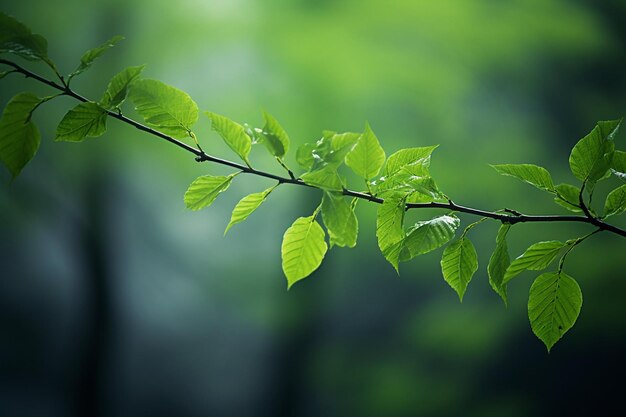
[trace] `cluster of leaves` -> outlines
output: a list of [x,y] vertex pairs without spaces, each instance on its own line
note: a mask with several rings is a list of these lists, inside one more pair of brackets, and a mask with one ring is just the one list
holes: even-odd
[[[441,192],[430,173],[431,156],[437,146],[417,147],[399,150],[388,157],[368,123],[361,133],[324,131],[319,141],[302,144],[296,151],[296,160],[303,172],[297,179],[284,160],[290,148],[289,136],[277,120],[266,112],[263,128],[255,128],[212,112],[203,112],[217,133],[245,165],[228,161],[227,165],[241,169],[227,176],[204,175],[194,180],[184,194],[184,203],[190,210],[200,210],[212,204],[240,173],[264,174],[253,168],[249,157],[253,145],[261,143],[290,177],[269,176],[279,180],[273,187],[243,197],[235,206],[225,232],[251,215],[281,183],[288,182],[320,189],[321,203],[309,216],[297,218],[284,234],[281,248],[282,266],[289,287],[312,274],[320,265],[327,251],[334,246],[352,248],[357,244],[358,221],[355,209],[359,198],[380,203],[377,213],[376,232],[379,247],[385,259],[399,272],[399,264],[449,244],[442,253],[441,266],[443,278],[457,293],[461,301],[472,278],[478,269],[478,255],[467,233],[489,217],[502,221],[487,268],[490,285],[507,304],[507,284],[524,270],[540,271],[547,268],[561,255],[557,270],[539,275],[530,289],[528,311],[532,330],[550,349],[576,321],[582,305],[581,291],[575,280],[563,272],[564,257],[576,246],[594,233],[564,242],[552,241],[535,243],[511,262],[505,238],[517,219],[515,213],[495,212],[465,227],[458,239],[454,240],[460,221],[453,213],[462,210]],[[199,107],[187,93],[156,80],[142,78],[143,65],[125,69],[113,76],[99,101],[84,101],[68,111],[58,125],[55,140],[77,142],[104,134],[108,117],[122,116],[122,106],[128,99],[147,126],[170,138],[192,140],[198,147],[196,155],[205,156],[192,129],[200,117]],[[596,222],[626,211],[626,184],[608,193],[602,214],[598,215],[590,205],[596,183],[612,176],[626,182],[626,152],[615,151],[614,138],[622,120],[601,122],[573,148],[569,161],[572,172],[581,185],[555,184],[545,168],[529,164],[493,165],[499,173],[517,178],[553,195],[556,203],[573,212],[580,212]],[[70,89],[70,81],[88,69],[92,63],[122,38],[116,37],[85,53],[76,69],[66,77],[61,76],[47,55],[45,39],[11,17],[0,13],[0,52],[46,63],[58,77],[62,85],[46,82],[61,91],[58,95],[41,98],[29,93],[19,93],[8,102],[0,120],[0,160],[15,178],[39,148],[40,134],[32,119],[33,112],[42,104],[60,95],[69,95],[82,100]],[[445,214],[405,226],[405,211],[418,207],[435,207],[448,209]],[[348,191],[348,175],[361,178],[365,190],[361,192]],[[3,77],[22,68],[2,60],[14,69],[1,73]]]

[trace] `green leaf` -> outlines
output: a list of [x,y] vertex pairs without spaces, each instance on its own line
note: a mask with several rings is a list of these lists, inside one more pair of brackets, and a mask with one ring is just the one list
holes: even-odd
[[623,181],[626,181],[626,152],[620,151],[615,151],[612,162],[611,166],[611,170],[614,175]]
[[512,176],[532,185],[542,190],[553,192],[554,188],[553,182],[550,173],[545,168],[531,164],[501,164],[499,165],[491,165],[497,172],[503,175]]
[[53,66],[47,55],[47,42],[45,38],[37,34],[33,34],[29,28],[22,23],[7,14],[0,12],[0,53],[12,53],[28,60],[42,60]]
[[118,108],[124,102],[127,97],[130,85],[138,78],[145,67],[145,65],[140,66],[135,66],[126,68],[114,76],[109,83],[107,88],[100,102],[100,105],[105,108],[110,109]]
[[528,305],[528,313],[532,330],[539,339],[543,341],[549,352],[553,346],[575,323],[579,315],[582,304],[582,293],[576,281],[565,273],[550,272],[540,275],[534,282],[530,289]]
[[212,127],[222,138],[229,147],[245,162],[249,165],[248,155],[249,155],[251,148],[251,138],[246,133],[244,127],[228,118],[215,113],[205,112],[207,116],[211,119]]
[[284,235],[281,248],[282,266],[283,271],[287,279],[289,289],[295,283],[307,277],[319,267],[327,250],[327,245],[325,241],[325,234],[322,228],[315,219],[315,216],[300,217],[288,228]]
[[444,279],[458,294],[461,302],[467,287],[478,267],[478,260],[476,251],[471,241],[467,237],[463,236],[446,247],[443,253],[441,261],[441,266]]
[[450,215],[439,216],[427,221],[422,221],[418,222],[408,230],[404,242],[404,247],[400,255],[400,261],[406,261],[420,255],[427,253],[444,245],[454,237],[456,229],[459,227],[460,222],[457,217]]
[[2,79],[9,74],[14,73],[12,72],[16,72],[12,70],[6,70],[8,71],[4,71],[0,72],[0,79]]
[[265,123],[262,134],[262,141],[268,149],[272,155],[281,158],[286,154],[289,148],[290,142],[289,136],[280,124],[273,116],[264,111],[263,115]]
[[554,198],[554,202],[569,210],[573,212],[582,212],[579,203],[580,188],[569,184],[560,184],[556,186],[555,185],[556,197]]
[[331,165],[328,165],[323,168],[306,173],[301,176],[301,179],[307,184],[327,190],[334,191],[343,191],[343,183],[337,171],[337,168]]
[[612,158],[614,150],[614,144],[613,139],[621,123],[621,119],[611,121],[599,122],[590,133],[580,140],[573,148],[569,158],[569,162],[572,173],[581,181],[587,181],[593,183],[603,178],[611,166]]
[[267,189],[261,192],[250,194],[241,199],[236,205],[233,210],[230,221],[225,230],[224,236],[232,226],[245,220],[250,215],[264,202],[266,198],[275,188],[275,186]]
[[92,65],[94,61],[108,50],[114,46],[119,42],[125,37],[117,35],[95,48],[89,50],[84,53],[81,58],[79,66],[68,76],[68,79],[72,79],[74,76],[78,75],[88,69]]
[[358,230],[358,220],[351,205],[342,194],[338,193],[324,192],[321,210],[324,224],[329,234],[331,247],[335,245],[342,247],[346,246],[351,248],[356,245]]
[[407,165],[411,165],[415,167],[425,168],[426,170],[424,175],[420,175],[414,172],[414,175],[421,176],[429,175],[427,171],[430,164],[430,157],[432,153],[439,145],[433,145],[435,146],[409,148],[400,150],[389,156],[386,164],[385,171],[385,176],[391,176]]
[[621,214],[622,212],[626,211],[626,185],[622,185],[609,193],[607,197],[605,202],[604,213],[604,217]]
[[376,176],[380,171],[385,161],[385,153],[378,140],[368,124],[366,124],[364,132],[359,138],[356,144],[349,153],[345,156],[345,163],[358,175],[367,180]]
[[315,144],[310,143],[306,143],[299,146],[296,152],[296,160],[299,165],[304,169],[309,170],[311,169],[313,165],[315,160],[312,153],[315,148]]
[[40,142],[40,132],[31,120],[31,114],[37,106],[41,103],[41,99],[29,93],[20,93],[12,98],[6,106],[0,120],[0,160],[8,169],[14,178],[20,173],[23,168],[33,157],[39,148]]
[[489,283],[493,289],[502,299],[506,306],[508,303],[507,288],[503,281],[506,271],[509,266],[510,262],[508,251],[508,246],[506,240],[506,236],[511,226],[512,225],[504,223],[500,227],[496,239],[496,246],[490,258],[488,266]]
[[383,255],[394,267],[398,271],[399,256],[404,242],[405,234],[403,226],[403,222],[405,213],[405,197],[400,194],[394,194],[387,197],[378,208],[377,213],[376,234],[379,247]]
[[135,104],[135,109],[144,119],[147,125],[175,138],[182,139],[189,136],[192,127],[198,119],[198,107],[188,94],[182,91],[157,80],[147,79],[137,80],[131,84],[129,98]]
[[228,189],[233,179],[238,173],[235,173],[228,176],[211,176],[207,175],[196,178],[189,186],[184,196],[184,201],[187,208],[191,210],[198,210],[208,206],[218,197],[218,195]]
[[297,152],[296,159],[301,167],[314,171],[330,166],[336,169],[343,163],[346,156],[355,145],[360,136],[360,134],[349,132],[339,134],[335,132],[325,131],[322,138],[318,140],[315,144],[305,144],[299,147]]
[[511,279],[527,269],[532,270],[541,270],[547,268],[566,244],[559,241],[546,241],[533,244],[521,255],[514,260],[506,270],[503,280],[503,285],[506,285]]
[[100,136],[106,132],[106,124],[107,114],[105,110],[101,108],[97,103],[87,102],[78,105],[69,111],[65,115],[57,127],[55,141],[62,141],[79,142],[83,140],[87,137],[96,137]]

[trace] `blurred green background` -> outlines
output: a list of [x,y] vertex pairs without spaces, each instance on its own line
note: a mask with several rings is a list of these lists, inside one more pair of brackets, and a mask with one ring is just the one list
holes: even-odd
[[[590,239],[568,258],[566,269],[581,284],[585,302],[578,322],[549,355],[530,329],[526,313],[527,293],[535,273],[526,272],[510,284],[508,310],[488,285],[486,271],[498,224],[487,223],[471,231],[481,262],[462,304],[440,275],[439,250],[401,266],[400,278],[378,252],[375,237],[375,206],[359,204],[360,234],[356,249],[333,248],[319,270],[287,292],[279,261],[282,234],[296,217],[311,213],[321,196],[309,190],[281,187],[245,222],[221,237],[233,206],[244,195],[272,185],[260,178],[240,177],[208,210],[188,212],[181,201],[185,188],[198,175],[230,172],[220,167],[195,163],[189,154],[110,119],[107,135],[78,145],[53,143],[55,125],[74,102],[63,98],[38,110],[35,119],[43,134],[37,157],[12,184],[5,169],[0,175],[0,415],[15,416],[523,416],[605,414],[622,404],[626,320],[623,239],[603,234]],[[99,98],[111,75],[129,65],[148,64],[144,76],[156,78],[189,92],[202,108],[259,126],[263,108],[275,115],[291,135],[292,147],[318,139],[322,129],[360,131],[368,120],[389,155],[400,148],[439,144],[430,169],[443,191],[462,204],[493,210],[508,206],[530,214],[564,213],[548,196],[518,181],[497,175],[487,163],[535,163],[549,168],[557,182],[573,182],[567,163],[570,148],[600,120],[626,115],[626,3],[622,1],[445,1],[183,0],[176,2],[3,0],[0,7],[48,38],[50,53],[65,74],[74,69],[82,52],[119,33],[127,38],[74,82],[74,88],[90,98]],[[576,237],[589,230],[581,225],[516,225],[508,236],[512,258],[534,241]],[[0,81],[0,104],[24,89],[45,96],[50,90],[15,75]],[[203,118],[196,129],[204,149],[211,154],[236,159]],[[252,151],[255,166],[281,172],[263,150]],[[407,224],[431,213],[411,212]],[[626,133],[619,134],[618,148],[625,149]]]

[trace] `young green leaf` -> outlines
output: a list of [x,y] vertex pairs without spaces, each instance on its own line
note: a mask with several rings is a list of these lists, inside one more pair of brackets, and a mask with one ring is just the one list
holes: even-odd
[[454,237],[456,229],[460,226],[460,221],[457,217],[450,215],[442,215],[427,221],[422,221],[418,222],[408,230],[404,242],[404,247],[400,255],[400,261],[406,261],[420,255],[427,253],[444,245]]
[[95,48],[89,50],[84,53],[81,57],[79,66],[68,76],[68,79],[71,79],[75,76],[80,74],[86,70],[92,65],[94,61],[109,49],[116,45],[120,41],[125,37],[117,35]]
[[314,149],[315,151],[315,144],[309,143],[305,143],[300,145],[296,151],[296,160],[300,167],[307,170],[311,169],[313,165],[315,160],[313,154]]
[[145,65],[140,66],[135,66],[126,68],[114,76],[109,83],[107,88],[99,104],[103,107],[109,109],[118,108],[124,102],[127,97],[129,88],[133,81],[134,81],[138,78],[145,67]]
[[141,79],[131,83],[129,98],[135,104],[135,109],[144,119],[147,125],[175,138],[182,139],[188,137],[191,129],[198,119],[198,107],[188,94],[182,91],[157,80],[147,79]]
[[427,169],[423,175],[416,173],[412,175],[423,176],[428,176],[428,168],[430,164],[430,157],[432,153],[439,145],[433,145],[435,146],[409,148],[400,150],[389,156],[385,169],[385,174],[387,177],[392,176],[402,168],[408,165],[417,166],[423,169]]
[[532,330],[539,339],[543,341],[549,352],[553,346],[576,322],[582,306],[582,294],[579,286],[573,278],[562,272],[551,272],[540,275],[534,282],[530,289],[528,305],[528,313]]
[[403,226],[403,222],[405,213],[405,196],[398,194],[393,194],[386,197],[383,203],[379,206],[377,211],[376,234],[379,247],[383,255],[398,272],[399,255],[404,243],[405,234]]
[[40,142],[40,132],[31,120],[31,114],[37,106],[41,103],[41,99],[29,93],[20,93],[12,98],[6,106],[0,120],[0,160],[9,170],[13,178],[17,176],[23,168],[33,157],[39,148]]
[[341,193],[328,192],[324,192],[321,210],[324,224],[329,234],[331,248],[335,244],[341,247],[348,247],[352,248],[356,245],[358,230],[358,220],[351,205]]
[[604,213],[604,217],[621,214],[622,212],[626,211],[626,185],[622,185],[609,193],[607,197],[605,202]]
[[503,285],[506,285],[511,279],[527,269],[532,270],[541,270],[547,268],[556,257],[562,248],[563,248],[567,245],[559,241],[547,241],[543,242],[539,242],[532,245],[521,255],[514,260],[509,266],[506,271],[503,280]]
[[511,226],[510,224],[504,223],[499,228],[496,239],[496,246],[490,258],[488,266],[489,283],[493,289],[502,299],[506,306],[508,303],[507,288],[503,281],[505,273],[510,264],[510,260],[508,252],[508,246],[506,240],[506,236]]
[[377,176],[385,161],[385,153],[373,131],[367,123],[364,132],[359,138],[356,144],[349,153],[345,156],[345,163],[358,175],[367,180]]
[[343,163],[346,156],[355,145],[360,136],[359,134],[350,132],[337,134],[339,133],[328,131],[323,131],[323,137],[314,144],[306,144],[298,148],[296,157],[298,162],[303,168],[311,170],[311,172],[325,168],[329,166],[336,169]]
[[288,134],[280,124],[273,116],[264,111],[263,115],[265,123],[262,134],[262,141],[268,149],[272,155],[281,158],[286,154],[289,148],[290,142]]
[[189,186],[184,196],[184,201],[187,208],[191,210],[198,210],[208,206],[218,197],[218,195],[228,189],[233,179],[238,173],[227,176],[211,176],[207,175],[196,178]]
[[37,34],[33,34],[29,28],[22,23],[7,14],[0,12],[0,53],[11,53],[29,60],[45,60],[49,65],[53,66],[47,55],[47,42],[45,38]]
[[614,175],[623,181],[626,181],[626,152],[620,151],[615,151],[612,162],[611,166],[611,170]]
[[78,105],[69,111],[65,115],[57,127],[55,141],[62,141],[79,142],[83,140],[87,137],[96,137],[100,136],[106,132],[106,124],[107,114],[105,110],[101,108],[97,103],[87,102]]
[[517,178],[538,188],[550,192],[554,192],[554,186],[550,173],[545,168],[531,164],[501,164],[499,165],[491,165],[497,172],[503,175],[511,176]]
[[580,188],[569,184],[560,184],[555,187],[556,196],[553,201],[570,211],[575,212],[582,212],[579,203]]
[[325,234],[322,228],[315,219],[315,216],[300,217],[288,228],[284,235],[281,248],[282,268],[288,282],[288,288],[298,281],[308,276],[319,267],[327,250],[327,245],[325,241]]
[[590,133],[581,139],[573,148],[569,158],[569,162],[572,173],[581,181],[588,181],[592,183],[602,179],[606,174],[610,167],[614,149],[614,144],[613,139],[621,123],[621,119],[611,121],[599,122]]
[[249,165],[248,155],[249,155],[251,148],[251,138],[246,133],[244,127],[228,118],[215,113],[205,112],[207,116],[211,119],[212,127],[222,138],[229,147],[245,162]]
[[331,165],[327,165],[320,169],[309,172],[302,175],[301,179],[307,184],[327,190],[332,191],[342,191],[343,187],[343,183],[337,171],[337,168]]
[[478,267],[478,260],[476,251],[473,244],[467,237],[463,236],[446,247],[443,253],[441,261],[441,266],[444,279],[457,293],[461,302],[467,287]]
[[244,197],[237,203],[233,210],[230,221],[225,230],[224,236],[232,226],[243,221],[257,209],[265,200],[269,194],[273,191],[275,187],[271,187],[261,192],[251,194]]

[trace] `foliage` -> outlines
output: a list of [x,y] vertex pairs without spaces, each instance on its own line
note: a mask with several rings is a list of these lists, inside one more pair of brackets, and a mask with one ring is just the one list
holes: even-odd
[[[575,247],[594,234],[604,231],[626,237],[626,231],[604,221],[626,211],[626,185],[620,184],[608,193],[600,216],[591,205],[596,183],[611,179],[626,181],[626,153],[615,149],[615,138],[622,120],[601,121],[575,145],[569,158],[570,171],[581,184],[555,184],[548,169],[530,164],[491,165],[500,174],[517,178],[551,195],[556,204],[578,214],[531,216],[507,209],[492,212],[458,205],[439,189],[430,172],[431,157],[438,145],[402,149],[388,156],[368,123],[362,133],[324,131],[318,141],[298,146],[296,160],[304,172],[297,176],[283,161],[290,148],[290,137],[277,119],[267,112],[263,112],[264,126],[257,129],[212,112],[205,112],[214,130],[246,165],[214,157],[202,150],[192,129],[199,119],[199,107],[188,94],[160,81],[142,78],[143,66],[129,67],[112,77],[99,102],[89,101],[70,89],[70,80],[88,70],[100,56],[122,39],[119,35],[85,53],[73,72],[64,78],[47,55],[47,41],[10,16],[0,13],[0,53],[45,63],[54,73],[58,82],[43,77],[12,61],[0,58],[0,63],[10,69],[1,73],[3,78],[12,73],[20,73],[57,90],[57,95],[39,98],[29,93],[19,93],[5,107],[0,123],[0,159],[14,178],[34,156],[40,144],[40,134],[32,119],[33,113],[43,104],[59,96],[72,97],[82,102],[67,112],[57,127],[56,140],[77,142],[104,134],[111,117],[168,141],[192,153],[199,162],[207,161],[235,168],[235,172],[226,176],[201,176],[193,181],[184,195],[186,208],[197,210],[210,206],[242,172],[278,181],[274,186],[244,197],[235,206],[225,232],[251,215],[277,187],[286,183],[317,189],[321,194],[321,202],[311,215],[297,218],[284,234],[281,250],[282,264],[288,287],[309,276],[320,266],[329,248],[356,246],[359,227],[356,209],[359,199],[377,203],[376,235],[382,255],[399,273],[399,264],[447,245],[442,254],[441,267],[443,278],[457,293],[461,301],[479,265],[476,250],[468,235],[473,228],[487,220],[495,220],[501,223],[487,268],[490,285],[506,304],[509,281],[526,270],[543,271],[560,257],[556,271],[543,273],[536,278],[530,290],[528,312],[532,330],[550,349],[575,323],[582,305],[582,295],[578,283],[563,271],[566,258]],[[514,225],[525,222],[582,222],[595,228],[591,233],[565,242],[556,241],[536,242],[511,262],[506,239]],[[261,143],[289,176],[281,176],[253,168],[250,158],[251,148]],[[405,211],[420,208],[443,209],[446,213],[405,226]],[[479,220],[466,226],[458,240],[453,240],[462,221],[454,213],[464,213],[479,216]],[[128,98],[146,125],[125,117],[122,108]],[[347,168],[364,183],[364,191],[349,190]],[[191,139],[197,147],[189,146],[183,140]]]

